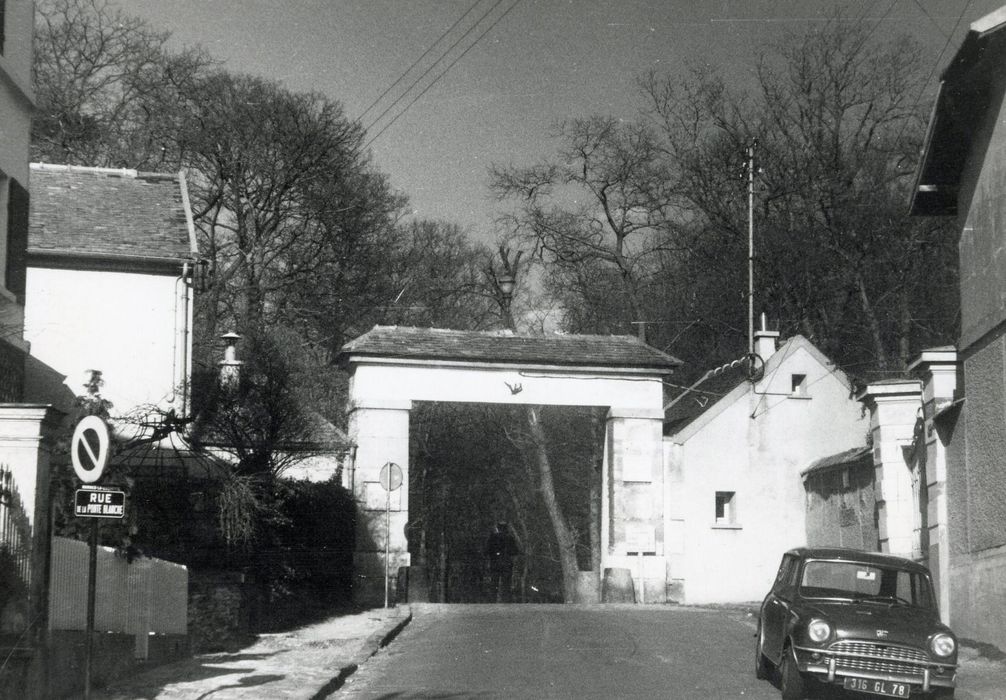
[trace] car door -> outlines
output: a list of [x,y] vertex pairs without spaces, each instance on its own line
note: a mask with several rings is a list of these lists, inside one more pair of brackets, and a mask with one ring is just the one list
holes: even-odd
[[768,659],[777,665],[780,661],[783,643],[785,639],[787,621],[794,593],[799,561],[795,555],[787,554],[783,559],[773,586],[762,605],[761,621],[763,644],[763,652]]

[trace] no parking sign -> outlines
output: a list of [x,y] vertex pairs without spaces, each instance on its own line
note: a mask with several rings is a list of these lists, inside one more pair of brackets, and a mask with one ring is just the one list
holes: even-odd
[[71,441],[71,459],[74,470],[79,479],[85,483],[94,483],[100,479],[109,459],[110,433],[107,423],[101,418],[97,416],[85,416],[78,423],[74,430]]

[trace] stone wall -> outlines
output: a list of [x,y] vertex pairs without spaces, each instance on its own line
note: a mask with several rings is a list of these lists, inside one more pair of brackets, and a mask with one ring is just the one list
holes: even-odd
[[1006,609],[1006,546],[965,556],[951,558],[950,574],[951,584],[951,604],[950,625],[960,637],[994,645],[1002,650],[1006,650],[1006,627],[1003,623]]
[[243,574],[231,572],[203,572],[189,571],[189,604],[188,611],[190,644],[193,653],[211,652],[234,648],[249,638],[251,626],[250,613],[251,607],[248,602],[249,586]]

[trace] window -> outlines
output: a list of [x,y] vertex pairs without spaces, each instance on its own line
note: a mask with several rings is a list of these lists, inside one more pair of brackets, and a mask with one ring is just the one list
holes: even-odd
[[928,609],[933,607],[933,598],[928,579],[923,573],[857,562],[816,560],[806,563],[801,583],[801,594],[806,597],[827,598],[849,598],[856,600],[902,601],[907,604]]
[[806,396],[806,374],[793,374],[791,377],[791,394],[794,396]]
[[4,224],[0,231],[6,231],[6,253],[3,261],[4,285],[9,292],[16,297],[19,304],[23,305],[26,285],[29,200],[29,192],[12,178],[4,178],[0,172],[0,189],[6,192],[6,198],[0,193],[0,223]]
[[718,525],[730,525],[736,523],[736,503],[735,492],[729,491],[717,491],[715,495],[715,523]]
[[4,55],[5,22],[5,0],[0,0],[0,55]]
[[789,555],[785,555],[777,575],[772,591],[776,595],[783,598],[790,598],[795,590],[799,566],[799,562],[796,557]]

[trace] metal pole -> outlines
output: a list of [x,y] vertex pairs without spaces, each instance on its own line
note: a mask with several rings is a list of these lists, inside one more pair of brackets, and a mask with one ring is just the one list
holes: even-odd
[[386,517],[386,532],[385,563],[385,596],[384,607],[389,608],[389,590],[390,568],[390,495],[391,475],[389,471],[387,496]]
[[89,541],[89,554],[87,600],[86,625],[84,684],[84,700],[90,700],[91,694],[91,677],[93,653],[93,643],[95,620],[96,574],[98,533],[99,521],[95,518],[92,523]]
[[755,144],[753,141],[747,150],[748,190],[748,328],[749,342],[748,353],[754,353],[754,316],[753,293],[753,269],[754,247],[753,239],[754,233],[754,150]]

